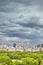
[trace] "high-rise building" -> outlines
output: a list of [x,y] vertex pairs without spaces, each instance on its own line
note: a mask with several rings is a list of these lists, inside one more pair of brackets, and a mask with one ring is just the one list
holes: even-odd
[[16,43],[15,44],[14,42],[13,47],[16,47]]

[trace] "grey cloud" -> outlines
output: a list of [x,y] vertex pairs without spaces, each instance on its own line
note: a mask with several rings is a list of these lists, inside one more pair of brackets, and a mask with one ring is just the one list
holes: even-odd
[[0,0],[0,1],[2,4],[10,2],[13,2],[25,4],[29,4],[33,1],[31,0]]
[[[27,28],[25,28],[25,30],[23,30],[22,28],[21,29],[18,29],[17,30],[14,28],[14,30],[13,30],[12,29],[10,30],[9,26],[8,28],[4,25],[4,28],[2,24],[2,27],[0,31],[1,32],[4,33],[5,35],[9,37],[19,37],[23,39],[26,39],[27,38],[27,39],[37,39],[40,38],[39,33],[37,33],[38,35],[36,35],[36,33],[33,31],[33,33],[27,33],[27,32],[30,32],[30,30],[29,30],[26,32],[26,30]],[[26,33],[25,32],[26,32]]]
[[[16,10],[17,11],[17,8],[18,8],[23,5],[22,4],[25,4],[27,2],[27,4],[30,4],[30,0],[28,1],[28,0],[23,1],[23,0],[0,0],[0,12],[14,12]],[[20,4],[20,3],[22,3]],[[16,4],[15,4],[16,3]],[[19,6],[19,7],[18,7]]]
[[43,28],[43,25],[39,25],[31,22],[32,23],[26,23],[28,24],[25,23],[21,24],[23,23],[18,23],[24,27],[34,28],[38,29]]
[[6,32],[6,35],[10,37],[19,37],[23,39],[32,39],[30,40],[35,39],[41,39],[39,38],[40,36],[39,35],[31,34],[29,34],[21,32],[14,32],[8,31],[10,32]]
[[[43,5],[43,0],[39,1],[41,0],[0,0],[0,9],[1,7],[0,11],[4,11],[5,12],[9,11],[9,12],[13,10],[15,5],[16,2],[16,6],[20,5],[31,6],[39,6],[39,10]],[[7,4],[8,8],[6,9],[5,7]],[[9,8],[10,5],[12,8]],[[11,3],[12,3],[12,4],[11,5]],[[9,6],[8,7],[8,5],[9,5]]]
[[[43,33],[43,20],[41,22],[40,19],[43,19],[41,17],[43,17],[43,12],[42,9],[43,9],[43,7],[42,7],[43,5],[42,3],[43,3],[43,0],[0,0],[0,35],[3,35],[4,34],[6,37],[17,37],[20,38],[24,40],[24,39],[30,39],[30,44],[32,40],[32,44],[33,42],[35,43],[37,41],[38,43],[39,41],[37,41],[37,40],[40,40],[43,39],[43,34],[42,34]],[[36,41],[33,41],[36,40]],[[1,36],[0,37],[1,38]],[[41,11],[42,11],[42,12]],[[42,13],[42,14],[41,14]],[[41,29],[41,30],[40,30]]]
[[[20,22],[22,23],[18,22],[18,24],[24,27],[34,28],[38,29],[43,28],[43,25],[41,24],[40,23],[40,17],[34,17],[36,16],[32,17],[28,20],[27,18],[28,23],[27,21],[27,23],[23,22],[25,23]],[[24,19],[24,21],[25,21],[25,20]]]

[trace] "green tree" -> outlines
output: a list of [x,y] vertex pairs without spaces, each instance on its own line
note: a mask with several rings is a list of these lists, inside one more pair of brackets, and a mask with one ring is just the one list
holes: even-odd
[[5,65],[13,65],[12,60],[7,56],[0,56],[0,64]]

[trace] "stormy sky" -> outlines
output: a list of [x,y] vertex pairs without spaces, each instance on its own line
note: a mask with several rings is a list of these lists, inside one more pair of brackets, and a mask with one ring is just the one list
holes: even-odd
[[5,44],[10,44],[12,47],[12,45],[15,41],[16,44],[18,42],[23,43],[21,42],[27,43],[27,41],[30,45],[34,46],[32,45],[38,44],[42,44],[43,42],[43,0],[0,0],[0,44],[2,44],[2,42],[1,38],[4,38],[5,41],[3,41],[7,43]]

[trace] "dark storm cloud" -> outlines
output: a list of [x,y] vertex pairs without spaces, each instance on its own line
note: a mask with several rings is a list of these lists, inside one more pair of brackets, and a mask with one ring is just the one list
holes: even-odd
[[29,5],[34,4],[32,5],[38,4],[39,5],[43,5],[43,0],[0,0],[0,5],[2,5],[2,6],[7,4],[11,2],[11,3],[14,2],[15,3],[19,3],[25,5]]
[[38,29],[43,28],[43,25],[39,23],[40,21],[40,17],[34,17],[36,16],[32,17],[31,16],[30,20],[26,20],[29,22],[25,23],[26,22],[22,23],[18,22],[17,24],[18,24],[24,27],[34,28]]
[[43,25],[39,25],[31,22],[32,23],[26,23],[28,24],[24,23],[18,23],[24,27],[34,28],[38,29],[43,28]]
[[13,2],[14,2],[26,5],[31,5],[32,0],[13,0]]
[[5,33],[6,36],[11,37],[18,37],[24,39],[32,39],[30,40],[40,39],[40,37],[37,32],[37,36],[34,32],[34,35],[33,33],[29,34],[22,31],[23,32],[18,31],[14,30],[16,31],[10,31],[6,30],[8,31],[2,32]]
[[[0,0],[0,5],[4,6],[3,5],[5,5],[11,2],[14,2],[14,3],[26,4],[26,5],[30,5],[30,3],[32,2],[32,0]],[[34,0],[33,1],[34,1]]]
[[[15,11],[18,7],[19,4],[19,6],[22,5],[26,7],[28,6],[29,7],[30,6],[35,7],[33,6],[38,6],[39,7],[38,10],[41,11],[42,11],[43,7],[42,8],[43,4],[43,0],[0,0],[0,12],[11,12]],[[7,6],[8,6],[8,7],[7,8]]]
[[[31,1],[29,0],[25,1],[27,0],[22,1],[24,0],[0,0],[0,12],[11,12],[15,10],[16,8],[17,6],[18,8],[18,4],[20,7],[20,4],[26,5],[27,3],[29,6],[32,0]],[[15,4],[16,2],[16,6]],[[7,6],[8,6],[8,7],[7,8]]]

